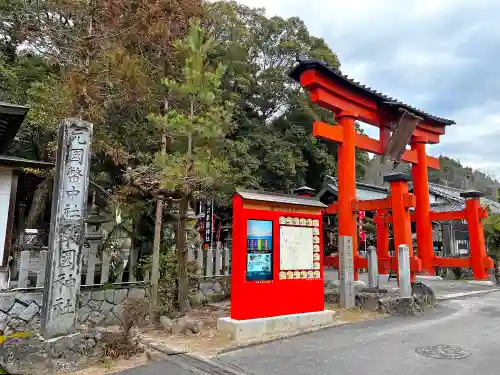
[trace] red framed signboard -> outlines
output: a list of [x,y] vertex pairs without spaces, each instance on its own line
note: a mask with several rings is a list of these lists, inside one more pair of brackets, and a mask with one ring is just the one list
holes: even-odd
[[324,311],[322,231],[322,216],[321,209],[327,207],[315,198],[283,194],[265,193],[248,190],[240,190],[233,196],[233,229],[231,319],[241,320],[319,311]]

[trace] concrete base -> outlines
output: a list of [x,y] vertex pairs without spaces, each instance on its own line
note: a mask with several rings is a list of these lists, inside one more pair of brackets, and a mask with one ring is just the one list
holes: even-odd
[[318,312],[304,313],[245,320],[235,320],[228,317],[219,318],[217,322],[217,331],[229,334],[230,338],[237,341],[259,338],[269,335],[280,333],[288,333],[300,330],[332,324],[334,321],[335,312],[330,310],[326,310]]
[[469,283],[470,284],[486,286],[494,286],[495,284],[494,282],[486,280],[470,280]]
[[434,276],[420,275],[416,275],[416,280],[419,281],[441,281],[444,279],[440,276]]

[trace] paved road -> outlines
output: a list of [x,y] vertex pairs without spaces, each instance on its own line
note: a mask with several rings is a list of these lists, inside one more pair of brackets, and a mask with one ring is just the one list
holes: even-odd
[[[325,374],[340,375],[354,374],[385,375],[423,375],[445,373],[460,375],[464,374],[491,375],[499,372],[500,364],[500,292],[443,303],[441,308],[423,318],[390,318],[333,328],[224,355],[218,359],[237,365],[253,374],[280,375],[290,374],[299,375]],[[436,344],[448,344],[470,349],[472,354],[465,359],[447,360],[426,358],[415,353],[416,348]]]
[[[445,373],[456,375],[468,374],[487,375],[499,373],[500,361],[500,292],[494,292],[489,294],[441,303],[439,308],[423,317],[393,317],[327,329],[313,333],[237,351],[220,356],[215,362],[227,367],[244,369],[246,373],[257,375],[346,375],[350,374],[387,375],[423,375]],[[422,356],[415,352],[416,348],[438,344],[449,344],[471,350],[471,355],[463,359],[433,359]],[[121,375],[193,375],[189,372],[173,362],[166,361],[153,364],[146,368],[136,369],[121,373]],[[197,373],[222,374],[227,372],[202,372]]]

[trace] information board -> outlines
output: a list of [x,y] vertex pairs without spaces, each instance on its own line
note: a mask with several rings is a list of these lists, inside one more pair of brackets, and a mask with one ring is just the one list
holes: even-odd
[[247,227],[247,268],[246,281],[257,281],[272,280],[273,278],[272,265],[272,245],[273,237],[272,230],[273,222],[266,220],[248,220]]
[[280,226],[280,270],[305,270],[314,268],[313,247],[313,228],[309,227]]

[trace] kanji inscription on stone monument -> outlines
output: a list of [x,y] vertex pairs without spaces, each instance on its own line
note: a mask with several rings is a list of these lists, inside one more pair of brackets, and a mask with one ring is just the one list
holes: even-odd
[[75,329],[76,314],[81,275],[82,252],[84,237],[84,220],[88,196],[91,139],[92,135],[92,124],[78,119],[66,119],[60,126],[55,180],[54,185],[49,240],[49,249],[43,303],[41,329],[42,335],[46,338],[52,338],[73,333]]
[[354,259],[352,237],[348,236],[339,236],[339,262],[340,284],[340,307],[348,309],[355,307],[354,278]]

